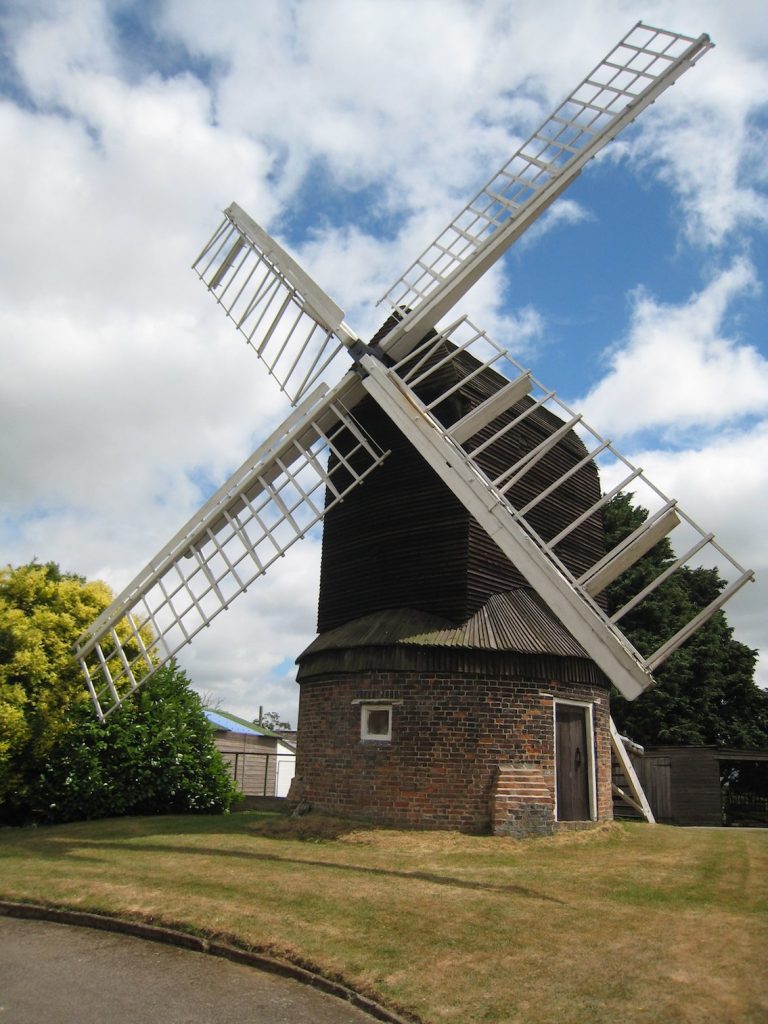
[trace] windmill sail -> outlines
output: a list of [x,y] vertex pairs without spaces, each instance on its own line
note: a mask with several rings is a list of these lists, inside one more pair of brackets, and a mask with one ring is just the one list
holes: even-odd
[[[438,333],[434,332],[389,368],[365,346],[354,348],[359,372],[348,374],[331,393],[321,384],[205,505],[78,641],[76,650],[100,717],[104,717],[212,620],[371,472],[386,456],[356,423],[350,411],[367,393],[374,398],[615,685],[631,700],[653,683],[652,671],[753,577],[683,511],[582,418],[465,316]],[[700,564],[705,548],[714,552],[729,576],[726,588],[656,651],[639,653],[621,631],[618,622],[671,576],[689,564]],[[577,576],[558,555],[560,546],[617,494],[644,487],[642,499],[652,512],[641,528]],[[685,553],[610,616],[600,604],[600,593],[673,529],[689,533]],[[552,533],[539,527],[547,501],[590,461],[597,464],[609,486],[600,499]],[[496,442],[514,431],[537,410],[550,410],[558,424],[540,443],[494,475],[487,471]],[[584,444],[582,458],[554,477],[548,486],[520,502],[527,473],[576,430]],[[454,396],[480,380],[486,389],[492,379],[491,393],[469,412],[452,421],[444,414]]]
[[345,347],[353,345],[358,339],[344,322],[344,313],[333,301],[276,242],[236,204],[232,203],[224,213],[224,219],[193,264],[193,268],[289,398],[294,405],[322,380],[347,370],[349,363],[338,359]]
[[694,38],[637,23],[533,134],[403,274],[382,299],[395,310],[407,313],[381,344],[391,356],[401,356],[407,351],[409,334],[417,340],[425,335],[579,174],[584,165],[713,46],[707,34]]
[[[402,275],[381,300],[393,308],[396,322],[380,345],[391,357],[400,358],[427,333],[577,177],[583,166],[713,46],[708,36],[691,37],[638,22],[557,108]],[[337,365],[342,348],[353,346],[358,339],[343,321],[343,312],[270,236],[234,202],[225,212],[225,218],[192,266],[294,404]]]
[[75,653],[85,674],[92,699],[102,720],[193,638],[319,522],[327,512],[382,462],[385,456],[339,401],[338,393],[321,386],[296,409],[273,435],[245,462],[77,641]]
[[[362,384],[382,407],[624,696],[633,700],[653,683],[652,672],[755,575],[741,566],[707,533],[581,417],[538,381],[502,348],[464,317],[446,329],[431,336],[391,368],[368,355],[362,361],[368,373]],[[726,585],[722,592],[655,651],[638,652],[617,625],[623,616],[685,565],[704,565],[707,552],[725,575]],[[646,522],[623,542],[577,576],[557,553],[569,536],[611,500],[630,486],[652,510]],[[686,551],[613,615],[608,614],[597,599],[604,589],[675,528],[687,535]],[[552,516],[536,516],[541,507],[588,462],[595,462],[610,485],[596,502],[551,533]],[[488,473],[496,444],[537,410],[553,411],[553,429],[539,444],[495,475]],[[555,474],[549,486],[520,502],[526,475],[574,431],[582,437],[582,460]],[[445,422],[451,397],[481,378],[487,387],[489,378],[495,381],[494,392],[481,404],[454,423]],[[542,532],[539,522],[547,523],[547,533]],[[418,393],[429,392],[425,402]]]

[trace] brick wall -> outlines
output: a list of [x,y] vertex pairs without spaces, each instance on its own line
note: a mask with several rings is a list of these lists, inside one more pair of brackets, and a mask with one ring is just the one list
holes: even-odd
[[546,773],[539,766],[531,764],[500,764],[494,788],[491,809],[491,829],[494,835],[508,835],[516,837],[552,834],[555,826],[555,804],[554,781],[551,773]]
[[[331,672],[301,682],[297,769],[305,797],[315,809],[342,816],[358,817],[403,827],[483,832],[492,828],[495,790],[502,766],[533,766],[554,792],[554,698],[596,702],[594,715],[599,820],[612,818],[608,693],[606,687],[593,684],[524,680],[480,673],[369,671],[353,673]],[[392,740],[387,742],[360,740],[361,704],[365,700],[392,701]]]

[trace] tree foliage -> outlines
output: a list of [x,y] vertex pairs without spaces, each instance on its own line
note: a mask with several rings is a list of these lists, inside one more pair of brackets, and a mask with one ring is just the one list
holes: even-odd
[[62,573],[54,563],[34,564],[0,570],[0,805],[24,803],[30,778],[35,776],[30,767],[40,762],[67,727],[68,713],[74,701],[86,699],[79,670],[71,655],[71,644],[87,626],[109,603],[111,596],[108,588],[100,582],[88,583],[81,577]]
[[58,822],[108,816],[166,813],[215,813],[227,810],[238,791],[213,741],[211,728],[203,713],[199,697],[191,690],[185,674],[172,663],[156,673],[154,677],[102,725],[83,702],[72,709],[68,730],[61,734],[39,766],[39,773],[30,790],[30,813],[36,821]]
[[290,722],[282,720],[278,712],[270,711],[261,714],[259,718],[253,720],[255,724],[272,731],[282,731],[291,729]]
[[224,765],[213,744],[211,730],[184,674],[173,665],[157,673],[156,678],[102,725],[96,719],[71,650],[75,640],[112,599],[107,585],[60,571],[56,564],[34,564],[0,570],[0,820],[7,822],[34,820],[60,821],[120,814],[224,809],[229,806],[235,791]]
[[[631,703],[615,692],[612,697],[612,714],[620,731],[643,744],[714,744],[737,747],[760,747],[768,744],[768,695],[753,681],[757,653],[736,640],[723,612],[719,611],[653,673],[659,684]],[[715,569],[684,568],[675,573],[619,622],[622,630],[641,653],[647,656],[721,592],[725,584]],[[607,589],[608,611],[614,612],[675,560],[669,540],[664,539]],[[646,520],[647,511],[632,504],[631,495],[618,495],[605,509],[606,544],[609,550]]]

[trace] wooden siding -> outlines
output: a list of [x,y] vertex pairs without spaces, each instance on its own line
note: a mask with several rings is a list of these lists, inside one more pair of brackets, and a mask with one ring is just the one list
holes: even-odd
[[[392,452],[383,465],[326,517],[324,526],[318,623],[320,633],[362,616],[387,609],[407,607],[439,615],[455,623],[464,622],[494,594],[526,585],[521,575],[373,401],[366,400],[355,408],[356,418],[379,444]],[[601,491],[595,467],[589,463],[530,513],[530,521],[545,539],[551,539],[560,529],[597,500]],[[477,460],[492,477],[500,474],[562,425],[562,420],[540,409],[484,452]],[[509,492],[514,505],[520,508],[584,456],[585,450],[577,435],[571,432]],[[604,553],[602,515],[595,514],[558,547],[557,554],[572,571],[580,573]],[[501,378],[489,370],[434,411],[447,426],[474,408],[498,388]],[[532,404],[527,397],[478,434],[472,443],[477,444]],[[427,401],[437,382],[430,380],[420,396]]]
[[633,760],[638,776],[655,819],[659,823],[674,823],[672,796],[672,784],[671,761],[668,755],[647,755]]
[[274,796],[276,779],[276,756],[253,751],[245,752],[222,750],[222,757],[240,790],[244,796]]
[[355,408],[356,417],[382,447],[392,452],[379,469],[327,515],[324,522],[318,621],[319,633],[361,616],[384,609],[407,606],[435,613],[458,623],[463,618],[466,605],[467,513],[378,406],[369,398]]
[[214,739],[215,744],[242,793],[247,796],[276,796],[277,769],[278,757],[278,744],[276,739],[250,735],[238,732],[217,730]]
[[[549,541],[600,497],[600,487],[597,472],[593,464],[588,464],[530,511],[526,518],[544,540]],[[478,462],[493,480],[562,426],[564,422],[545,409],[539,409],[479,456]],[[585,456],[586,449],[576,433],[571,431],[528,472],[507,494],[515,508],[522,508]],[[578,576],[598,559],[604,551],[602,514],[596,513],[561,542],[557,549],[558,557]],[[499,376],[487,370],[483,377],[475,378],[463,392],[467,395],[466,412],[487,399],[500,384]],[[534,403],[526,397],[483,429],[467,444],[470,451]],[[471,522],[471,542],[478,552],[469,559],[474,572],[481,566],[492,542],[476,523]]]
[[[646,748],[644,757],[639,759],[639,775],[655,816],[659,821],[681,825],[722,825],[721,792],[718,751],[714,746],[684,747],[660,746]],[[654,807],[654,797],[658,803]]]

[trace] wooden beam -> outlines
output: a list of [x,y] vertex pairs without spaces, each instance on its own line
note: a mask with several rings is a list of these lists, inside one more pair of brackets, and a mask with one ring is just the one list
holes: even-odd
[[631,804],[642,813],[646,821],[655,825],[655,819],[639,779],[611,716],[609,720],[611,745],[613,751],[621,767],[635,803]]
[[612,790],[613,794],[621,799],[625,803],[644,815],[645,815],[643,807],[616,784],[612,782]]
[[673,505],[667,509],[650,523],[645,523],[628,538],[611,551],[585,574],[580,581],[591,596],[596,596],[673,530],[682,520]]
[[526,373],[503,387],[488,399],[450,427],[449,434],[457,443],[462,444],[476,434],[483,428],[522,399],[531,390],[531,380],[530,373]]

